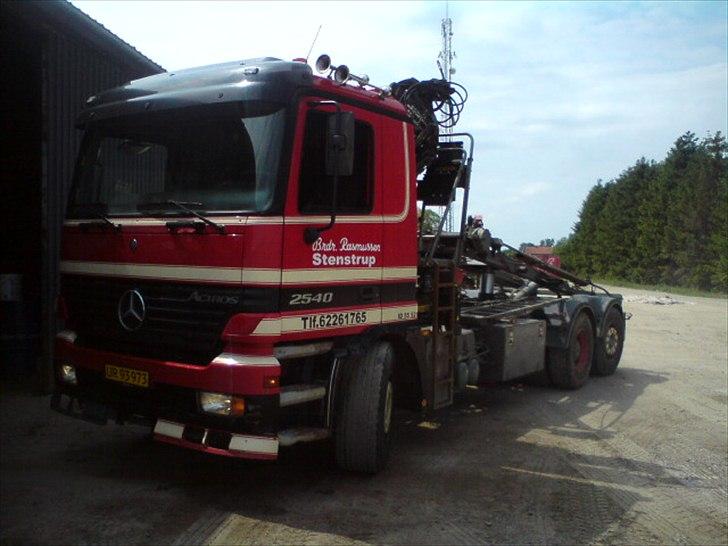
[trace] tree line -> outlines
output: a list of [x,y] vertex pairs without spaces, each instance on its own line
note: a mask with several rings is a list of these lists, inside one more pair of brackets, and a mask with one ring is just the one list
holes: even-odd
[[559,255],[565,268],[587,277],[617,279],[647,284],[660,283],[711,290],[728,291],[728,148],[721,132],[698,139],[693,132],[687,132],[677,139],[664,160],[657,162],[641,158],[614,180],[604,183],[600,180],[592,187],[583,203],[571,234],[557,243],[555,253]]

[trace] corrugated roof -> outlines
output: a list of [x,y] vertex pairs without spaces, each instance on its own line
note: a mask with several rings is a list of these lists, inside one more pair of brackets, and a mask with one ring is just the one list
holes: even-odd
[[26,24],[40,30],[44,29],[74,35],[78,38],[90,42],[96,47],[117,58],[121,63],[133,68],[142,76],[163,72],[165,69],[105,27],[100,23],[66,0],[39,1],[35,0],[1,2],[3,11],[7,10],[25,20]]
[[150,64],[160,72],[165,72],[164,68],[146,56],[130,44],[111,31],[102,24],[84,12],[79,8],[70,3],[70,1],[64,0],[59,0],[58,3],[66,6],[66,9],[72,10],[80,16],[85,18],[97,26],[99,31],[104,34],[109,38],[118,43],[119,46],[127,50],[132,55],[139,58],[143,62]]

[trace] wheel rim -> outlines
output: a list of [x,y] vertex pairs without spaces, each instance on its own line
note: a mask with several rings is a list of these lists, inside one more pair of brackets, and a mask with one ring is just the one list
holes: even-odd
[[605,337],[605,352],[607,356],[611,358],[616,355],[618,349],[619,343],[619,332],[614,326],[610,326],[608,330]]
[[584,372],[588,365],[590,357],[590,342],[588,334],[586,331],[582,330],[577,335],[576,344],[574,352],[574,359],[573,359],[576,370],[580,372]]
[[387,385],[385,398],[384,417],[384,433],[388,435],[391,423],[393,404],[393,390],[392,383],[388,381]]

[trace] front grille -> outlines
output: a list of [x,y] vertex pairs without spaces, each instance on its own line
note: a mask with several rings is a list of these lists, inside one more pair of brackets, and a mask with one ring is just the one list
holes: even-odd
[[[62,280],[62,293],[78,337],[77,343],[85,347],[142,357],[204,365],[222,351],[220,336],[227,321],[235,313],[268,311],[277,306],[277,291],[271,289],[229,288],[145,281],[95,278],[65,275]],[[129,290],[137,290],[144,300],[146,314],[140,327],[133,331],[124,330],[119,320],[118,313],[120,299]]]

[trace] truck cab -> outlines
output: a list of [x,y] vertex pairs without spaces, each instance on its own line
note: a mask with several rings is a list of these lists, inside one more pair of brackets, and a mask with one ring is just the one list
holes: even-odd
[[[290,426],[307,421],[306,413],[321,414],[331,403],[319,385],[329,381],[332,354],[363,333],[416,320],[417,238],[401,236],[416,230],[413,128],[401,103],[370,91],[356,90],[313,75],[307,64],[263,58],[157,75],[90,97],[78,123],[85,131],[63,230],[60,309],[65,325],[55,342],[59,388],[54,407],[97,421],[147,418],[154,422],[157,439],[240,457],[275,458],[278,448],[282,406],[298,406]],[[327,173],[327,131],[338,110],[349,113],[354,122],[348,145],[352,168],[338,177],[338,198],[332,211],[332,175]],[[335,223],[310,241],[306,233],[326,226],[335,212]],[[290,433],[283,441],[296,442],[302,434]]]

